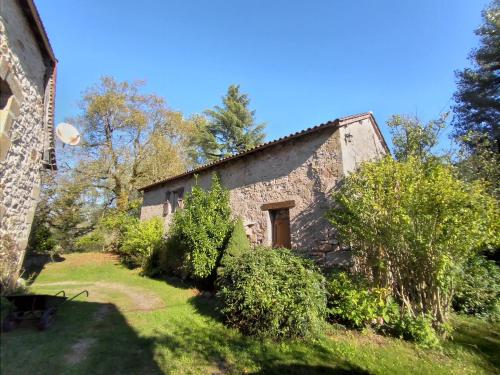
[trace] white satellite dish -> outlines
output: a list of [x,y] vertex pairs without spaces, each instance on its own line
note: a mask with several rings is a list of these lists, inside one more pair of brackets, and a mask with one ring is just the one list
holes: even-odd
[[56,128],[56,133],[58,137],[63,143],[71,145],[77,145],[80,141],[80,134],[78,130],[72,125],[68,123],[59,123]]

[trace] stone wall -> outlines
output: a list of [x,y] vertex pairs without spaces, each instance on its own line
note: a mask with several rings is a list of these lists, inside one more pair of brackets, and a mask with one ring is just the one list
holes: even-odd
[[[294,201],[294,207],[290,208],[290,223],[292,248],[303,251],[324,264],[342,264],[348,257],[345,250],[340,249],[334,230],[325,218],[325,214],[329,207],[329,200],[332,192],[346,171],[362,161],[378,157],[385,151],[369,118],[353,122],[339,128],[330,127],[275,145],[263,150],[216,166],[200,173],[197,182],[204,188],[209,188],[212,172],[218,173],[224,186],[230,190],[230,198],[233,215],[242,217],[249,237],[254,245],[271,245],[271,224],[269,211],[262,210],[262,205],[277,202]],[[154,216],[163,216],[163,208],[167,192],[183,188],[188,192],[194,184],[194,177],[186,176],[145,191],[141,215],[142,220],[148,219]],[[346,144],[344,136],[348,128],[353,135]],[[165,216],[165,226],[168,227],[172,214]],[[344,166],[342,150],[346,151],[346,162],[349,166]],[[353,151],[352,147],[363,150]]]
[[2,93],[8,94],[8,100],[4,100],[0,109],[0,272],[1,280],[11,285],[16,281],[27,243],[40,189],[40,170],[42,166],[42,157],[47,135],[44,131],[46,118],[45,111],[46,106],[44,98],[48,96],[47,83],[51,77],[47,76],[47,65],[24,15],[15,0],[2,0],[0,16],[0,77],[4,88]]

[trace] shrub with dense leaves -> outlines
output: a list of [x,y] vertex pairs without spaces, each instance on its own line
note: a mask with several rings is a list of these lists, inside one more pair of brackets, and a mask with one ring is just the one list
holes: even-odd
[[227,260],[224,271],[217,281],[219,289],[218,295],[222,304],[221,310],[228,325],[237,328],[246,334],[277,339],[305,337],[315,335],[320,331],[326,315],[326,295],[324,278],[314,267],[311,262],[296,256],[286,249],[257,248],[246,252],[240,256],[231,258]]
[[141,221],[127,227],[120,250],[120,254],[124,257],[124,260],[132,266],[145,268],[152,257],[157,251],[162,244],[163,240],[163,222],[161,218],[155,217],[148,221]]
[[158,253],[158,262],[159,268],[161,272],[167,275],[171,275],[179,277],[184,279],[188,276],[183,266],[184,258],[186,251],[183,244],[178,237],[174,235],[170,235],[164,242]]
[[242,219],[238,218],[235,223],[230,237],[226,247],[223,252],[223,254],[220,262],[220,266],[217,271],[218,275],[222,273],[227,263],[232,259],[239,256],[243,253],[250,250],[251,246],[245,231]]
[[500,320],[500,268],[492,261],[488,260],[482,256],[478,256],[471,259],[464,267],[461,274],[461,279],[458,285],[453,301],[453,306],[456,311],[462,313],[495,320]]
[[388,329],[389,333],[394,336],[399,337],[405,340],[416,342],[419,346],[427,348],[434,348],[440,345],[439,337],[433,326],[433,320],[432,316],[426,315],[419,315],[415,317],[408,315],[410,314],[403,313],[403,315],[391,320]]
[[223,187],[215,173],[212,179],[212,185],[210,190],[206,191],[196,184],[185,199],[184,208],[175,212],[169,237],[175,237],[184,253],[182,257],[184,272],[190,277],[196,280],[204,280],[214,275],[217,266],[232,229],[233,225],[230,215],[229,194]]
[[436,326],[446,323],[456,281],[457,270],[479,249],[494,248],[500,241],[497,202],[487,194],[481,184],[464,182],[458,179],[452,167],[432,158],[426,162],[411,156],[402,161],[397,161],[388,156],[379,161],[363,164],[358,171],[349,175],[334,196],[335,206],[329,213],[329,218],[344,243],[351,245],[357,269],[375,286],[389,287],[406,312],[415,318],[421,315],[431,315]]
[[366,282],[360,278],[356,279],[350,276],[345,272],[338,272],[331,274],[327,283],[328,299],[328,306],[329,318],[332,320],[350,327],[359,328],[370,326],[379,327],[391,320],[399,311],[398,305],[393,302],[390,289],[373,287],[369,288]]

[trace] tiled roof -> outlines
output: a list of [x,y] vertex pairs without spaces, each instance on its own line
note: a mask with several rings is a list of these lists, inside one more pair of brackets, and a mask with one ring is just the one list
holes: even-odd
[[265,143],[245,151],[201,166],[185,172],[181,174],[157,181],[142,187],[138,190],[148,190],[154,187],[165,183],[201,172],[212,168],[236,159],[239,159],[261,151],[275,145],[287,142],[294,139],[322,130],[326,128],[343,126],[348,124],[366,119],[371,118],[375,126],[375,129],[385,148],[389,150],[375,120],[371,112],[369,112],[345,117],[324,123],[318,125],[280,138],[276,140]]

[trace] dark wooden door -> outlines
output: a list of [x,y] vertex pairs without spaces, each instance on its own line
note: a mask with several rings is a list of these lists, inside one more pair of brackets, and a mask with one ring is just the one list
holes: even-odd
[[272,215],[272,227],[273,247],[278,247],[291,248],[291,237],[290,228],[289,209],[280,209],[274,211]]

